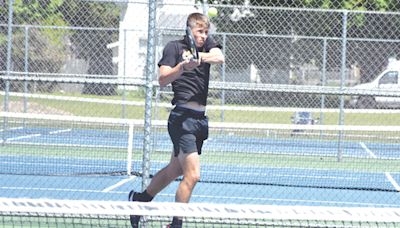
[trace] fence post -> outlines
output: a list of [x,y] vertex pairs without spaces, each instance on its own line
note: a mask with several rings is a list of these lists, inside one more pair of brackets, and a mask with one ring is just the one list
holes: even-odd
[[[341,66],[341,79],[340,88],[342,91],[345,85],[346,63],[346,58],[347,30],[347,22],[348,12],[346,9],[343,13],[342,35],[342,45]],[[339,132],[338,145],[338,149],[337,160],[339,163],[342,159],[343,154],[342,149],[343,131],[340,130]],[[345,96],[341,95],[340,100],[340,104],[339,121],[338,125],[343,125],[344,123],[344,97]]]
[[146,89],[145,112],[144,130],[143,153],[143,162],[142,167],[143,171],[142,186],[143,191],[147,187],[149,179],[150,159],[151,133],[151,117],[153,86],[152,82],[155,71],[155,62],[154,58],[155,50],[155,40],[156,18],[156,6],[157,8],[156,0],[149,0],[149,11],[148,32],[147,47],[146,70]]
[[[12,30],[13,10],[13,6],[14,0],[9,0],[8,17],[8,30],[7,38],[8,40],[7,45],[7,49],[6,70],[6,74],[9,78],[10,74],[11,68],[12,45]],[[5,82],[5,89],[4,102],[3,111],[8,112],[9,110],[9,99],[10,81],[7,79]],[[8,118],[4,116],[3,121],[3,130],[6,131],[8,127]],[[2,144],[6,143],[5,142],[5,134],[3,134],[2,139]]]
[[[29,69],[29,32],[30,26],[28,25],[26,25],[24,31],[25,38],[24,41],[24,64],[25,78],[28,79]],[[24,113],[27,113],[28,111],[28,101],[27,96],[26,96],[29,91],[28,90],[28,82],[26,79],[24,82]]]
[[[224,108],[226,102],[225,99],[225,89],[221,91],[221,115],[220,113],[221,122],[223,122],[225,121],[225,117]],[[221,79],[224,84],[226,81],[226,63],[224,62],[221,67]],[[222,45],[223,49],[222,49],[224,57],[226,54],[226,33],[223,33],[223,40]]]
[[[7,47],[7,53],[6,72],[7,76],[10,76],[11,67],[12,55],[12,32],[13,12],[13,6],[14,0],[9,0],[8,17],[8,29],[7,40],[8,38]],[[9,94],[10,84],[9,80],[6,80],[5,85],[4,107],[4,111],[7,112],[9,108]],[[5,128],[7,125],[6,120],[5,122],[4,120]]]
[[[124,82],[122,94],[122,99],[124,103],[126,100],[126,92],[127,94],[126,88],[127,90],[125,81],[126,79],[126,62],[127,58],[126,57],[127,53],[126,49],[126,43],[127,39],[126,38],[126,33],[127,31],[124,27],[123,32],[123,68],[123,78]],[[127,104],[123,103],[122,108],[122,118],[127,118],[126,109],[126,105]]]
[[[321,86],[326,86],[326,73],[327,55],[327,38],[323,38],[323,56],[322,69],[321,82]],[[323,124],[324,118],[324,114],[322,110],[325,108],[325,96],[324,93],[321,97],[320,113],[319,122],[321,124]]]

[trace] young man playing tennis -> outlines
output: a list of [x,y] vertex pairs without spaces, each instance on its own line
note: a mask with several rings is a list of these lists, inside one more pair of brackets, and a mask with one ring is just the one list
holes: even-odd
[[[193,189],[200,178],[200,162],[199,158],[204,140],[208,138],[208,119],[205,114],[207,100],[210,69],[210,64],[220,64],[224,62],[224,57],[221,50],[221,46],[217,44],[213,38],[208,36],[210,24],[208,18],[200,13],[191,13],[187,19],[187,26],[191,29],[198,53],[198,59],[193,59],[191,54],[187,51],[190,49],[187,35],[181,40],[171,41],[165,46],[162,57],[158,64],[160,72],[159,80],[160,86],[165,86],[171,83],[173,88],[174,96],[171,103],[175,106],[171,112],[168,121],[168,131],[173,144],[173,150],[169,164],[158,172],[152,179],[149,185],[145,191],[141,193],[130,191],[128,200],[133,201],[149,202],[163,189],[178,177],[183,175],[183,179],[180,183],[176,192],[175,201],[182,203],[188,203],[190,199]],[[177,228],[182,227],[182,218],[174,217],[172,222],[169,227]],[[132,227],[138,227],[140,217],[132,215],[131,220]]]

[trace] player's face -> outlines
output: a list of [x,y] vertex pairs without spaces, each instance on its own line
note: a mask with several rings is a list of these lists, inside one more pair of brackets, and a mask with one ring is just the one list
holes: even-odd
[[209,29],[203,26],[194,26],[196,27],[192,28],[192,31],[195,41],[197,47],[202,47],[204,44],[208,36]]

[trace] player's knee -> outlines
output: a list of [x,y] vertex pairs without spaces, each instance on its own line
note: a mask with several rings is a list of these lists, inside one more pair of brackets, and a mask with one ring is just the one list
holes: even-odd
[[195,183],[199,182],[201,177],[200,178],[200,174],[198,174],[194,176],[193,179]]
[[192,173],[188,175],[184,178],[188,179],[186,180],[190,182],[190,184],[194,185],[198,182],[200,181],[200,174],[196,172],[194,173]]

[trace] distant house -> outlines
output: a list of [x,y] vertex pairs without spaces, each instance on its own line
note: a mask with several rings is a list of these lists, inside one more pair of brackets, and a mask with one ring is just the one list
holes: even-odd
[[[123,3],[123,8],[119,28],[119,39],[117,42],[109,44],[107,47],[113,50],[113,63],[118,76],[120,77],[137,78],[145,78],[145,69],[147,49],[148,15],[148,1],[144,0],[137,0],[134,2],[129,2]],[[159,32],[155,35],[160,36],[160,29],[161,30],[174,30],[183,35],[183,30],[185,27],[186,18],[189,13],[199,11],[195,6],[195,0],[183,0],[179,1],[171,0],[164,0],[158,3],[157,14],[157,28]],[[156,50],[159,55],[165,43],[165,39],[164,41],[158,42]],[[157,56],[155,61],[158,61]]]

